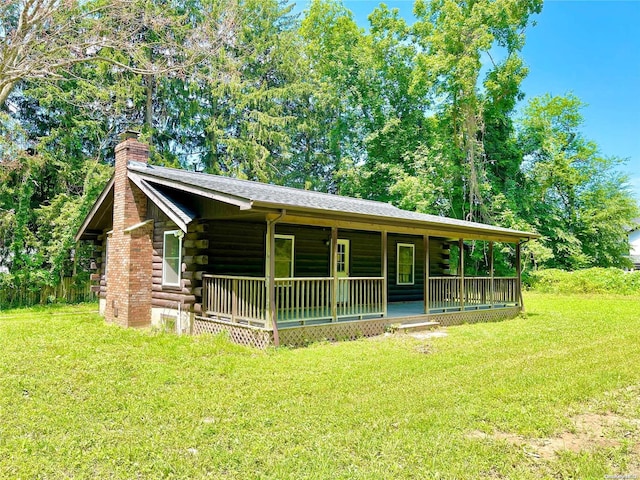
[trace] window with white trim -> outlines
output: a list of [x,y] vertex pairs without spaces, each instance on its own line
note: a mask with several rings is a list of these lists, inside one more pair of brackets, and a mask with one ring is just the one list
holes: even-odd
[[415,263],[415,247],[413,244],[397,243],[397,285],[414,285]]
[[294,276],[294,235],[274,235],[275,257],[275,267],[274,276],[277,278],[289,278]]
[[181,279],[181,256],[183,232],[179,230],[178,230],[164,232],[163,261],[162,285],[179,287]]

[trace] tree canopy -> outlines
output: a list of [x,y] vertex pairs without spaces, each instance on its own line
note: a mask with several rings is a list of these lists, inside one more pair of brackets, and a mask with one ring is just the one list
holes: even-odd
[[367,30],[356,24],[351,12],[337,0],[312,0],[303,14],[295,14],[291,5],[281,0],[151,0],[126,2],[37,0],[9,0],[0,7],[0,259],[13,273],[38,271],[52,282],[75,268],[68,252],[74,248],[73,234],[110,175],[113,149],[118,133],[135,124],[152,147],[152,163],[391,202],[404,208],[539,232],[543,237],[525,247],[532,265],[568,268],[625,265],[626,229],[638,212],[627,182],[617,169],[623,160],[609,157],[581,133],[583,103],[573,95],[532,97],[519,112],[524,96],[520,86],[528,71],[521,53],[527,29],[542,8],[542,0],[417,0],[414,6],[415,24],[409,25],[398,13],[382,4],[372,10]]

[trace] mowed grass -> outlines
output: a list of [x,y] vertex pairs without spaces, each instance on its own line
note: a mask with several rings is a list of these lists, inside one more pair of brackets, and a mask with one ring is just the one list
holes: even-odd
[[[606,432],[613,439],[611,445],[586,447],[584,452],[563,451],[548,460],[492,434],[503,432],[529,438],[545,438],[573,429],[570,416],[584,411],[613,412],[630,419],[640,418],[640,402],[636,401],[640,377],[640,300],[629,297],[526,295],[527,316],[505,322],[449,327],[445,338],[417,339],[406,336],[383,337],[352,342],[314,344],[308,348],[259,351],[230,344],[225,338],[212,336],[184,337],[106,325],[91,306],[0,312],[0,478],[346,478],[350,479],[427,478],[459,479],[492,478],[595,478],[632,472],[638,463],[638,430],[631,421],[626,431]],[[487,438],[472,434],[485,431]]]

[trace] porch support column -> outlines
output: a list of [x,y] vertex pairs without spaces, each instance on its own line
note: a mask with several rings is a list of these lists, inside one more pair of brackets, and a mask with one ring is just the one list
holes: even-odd
[[338,231],[337,227],[332,227],[331,234],[331,253],[332,251],[331,260],[332,288],[331,303],[331,313],[333,322],[337,322],[337,312],[338,282],[337,271],[338,257],[337,253],[338,237]]
[[274,343],[275,346],[279,346],[279,336],[277,324],[277,317],[275,301],[275,220],[268,219],[267,223],[265,257],[265,278],[266,300],[265,311],[266,309],[266,327],[273,329]]
[[383,279],[382,290],[381,294],[383,302],[383,316],[387,317],[388,299],[388,242],[387,231],[383,230],[381,233],[381,271]]
[[520,308],[523,313],[525,311],[523,301],[521,286],[521,244],[519,240],[516,246],[516,262],[517,284],[516,286],[517,290],[517,300],[519,303]]
[[458,241],[459,249],[459,277],[460,307],[461,311],[464,311],[465,303],[464,273],[464,242],[463,238],[459,238],[459,243]]
[[429,288],[430,250],[430,238],[427,234],[423,236],[424,252],[424,287],[423,291],[424,305],[424,313],[427,314],[429,313],[429,297],[430,293]]
[[494,295],[495,291],[494,280],[494,242],[490,240],[489,245],[489,259],[490,265],[489,263],[490,271],[490,307],[493,308],[494,304]]

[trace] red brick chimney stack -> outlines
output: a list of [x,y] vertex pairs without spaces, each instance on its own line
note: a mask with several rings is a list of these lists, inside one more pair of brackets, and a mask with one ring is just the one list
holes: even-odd
[[143,192],[129,179],[127,166],[130,161],[147,163],[149,156],[149,146],[138,141],[136,132],[128,131],[123,134],[121,142],[115,148],[114,198],[113,205],[113,229],[108,244],[107,265],[107,293],[105,315],[106,320],[125,326],[146,326],[150,324],[151,316],[152,266],[152,248],[153,222],[144,223],[147,219],[147,199]]

